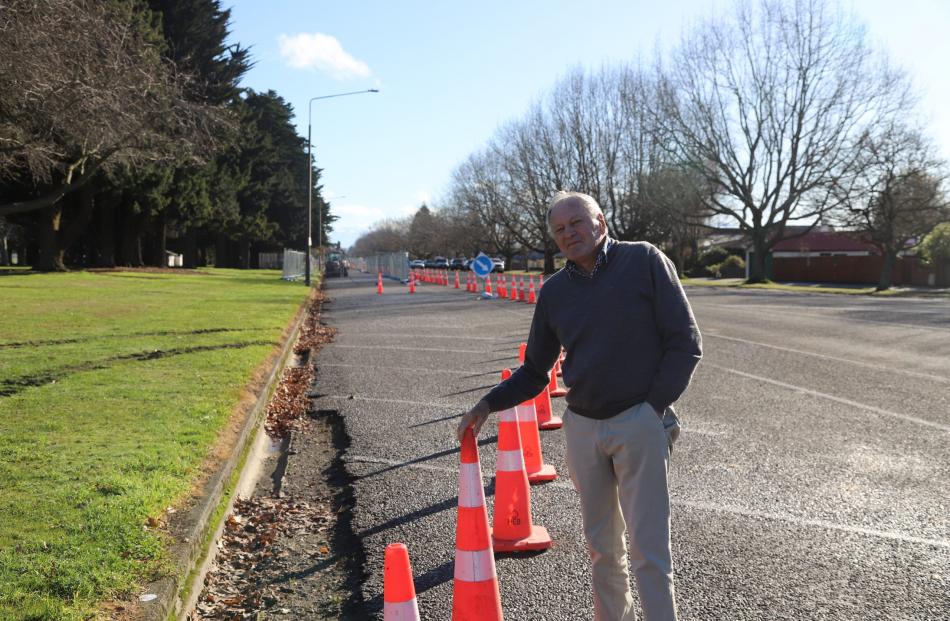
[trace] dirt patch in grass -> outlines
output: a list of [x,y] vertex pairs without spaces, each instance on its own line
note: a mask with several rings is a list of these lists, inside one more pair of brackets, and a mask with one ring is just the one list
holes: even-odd
[[81,271],[87,271],[93,273],[105,273],[126,272],[141,273],[164,274],[173,274],[178,275],[187,274],[210,275],[210,273],[197,268],[173,268],[151,267],[115,267],[113,268],[89,268]]

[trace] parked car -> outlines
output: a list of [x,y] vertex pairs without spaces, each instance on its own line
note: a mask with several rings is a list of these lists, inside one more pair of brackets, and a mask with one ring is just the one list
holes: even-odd
[[421,269],[426,267],[426,261],[421,259],[409,260],[409,267],[412,269]]
[[505,262],[503,258],[499,257],[493,257],[491,258],[493,265],[492,272],[505,273]]
[[[450,265],[448,259],[444,257],[437,256],[432,259],[432,263],[431,267],[437,269],[448,269]],[[428,267],[428,260],[427,265]]]
[[324,275],[327,277],[348,277],[348,261],[339,253],[328,253],[324,269]]
[[461,270],[466,268],[466,259],[459,257],[452,259],[450,263],[450,269],[455,270]]

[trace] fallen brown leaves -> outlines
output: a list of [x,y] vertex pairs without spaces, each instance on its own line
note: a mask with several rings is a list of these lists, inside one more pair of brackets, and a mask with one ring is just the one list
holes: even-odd
[[[256,617],[260,611],[276,607],[283,585],[273,576],[280,575],[281,559],[291,554],[279,543],[305,533],[317,533],[319,541],[326,542],[336,518],[328,499],[309,502],[288,498],[254,497],[235,501],[233,513],[227,517],[213,566],[205,578],[204,587],[195,609],[188,615],[189,621],[210,620],[236,621]],[[335,330],[320,323],[320,312],[325,295],[315,291],[293,353],[304,358],[299,365],[286,368],[268,406],[265,428],[270,438],[286,438],[290,432],[309,429],[306,415],[310,404],[307,395],[314,378],[312,356],[326,343],[332,340]],[[313,558],[315,564],[331,553],[326,544],[302,552]]]
[[331,341],[336,332],[335,328],[324,325],[320,322],[320,312],[326,297],[323,291],[316,291],[313,295],[313,300],[308,310],[308,315],[303,324],[298,342],[294,347],[294,354],[301,355],[309,352],[312,357],[325,344]]
[[284,438],[293,430],[299,430],[305,427],[306,423],[304,418],[309,406],[309,400],[307,393],[312,382],[314,374],[312,365],[307,365],[300,367],[290,367],[285,369],[281,380],[268,406],[267,417],[265,428],[269,436],[274,439]]
[[[285,438],[291,431],[304,429],[306,425],[305,415],[309,406],[309,399],[307,393],[313,381],[314,376],[312,363],[297,367],[288,367],[284,372],[280,383],[269,405],[265,427],[269,436],[274,439]],[[296,344],[293,349],[294,353],[299,356],[308,355],[308,360],[326,343],[331,341],[336,330],[320,323],[320,313],[325,296],[321,290],[314,293]]]
[[[270,582],[260,579],[279,558],[289,553],[275,545],[279,537],[290,538],[305,532],[325,533],[332,528],[334,516],[330,506],[286,499],[266,498],[249,498],[236,501],[233,513],[228,516],[218,548],[214,569],[206,576],[204,588],[195,609],[188,617],[192,621],[209,619],[235,621],[254,617],[258,612],[277,605],[281,585],[277,582]],[[330,552],[326,545],[308,552],[316,559]]]

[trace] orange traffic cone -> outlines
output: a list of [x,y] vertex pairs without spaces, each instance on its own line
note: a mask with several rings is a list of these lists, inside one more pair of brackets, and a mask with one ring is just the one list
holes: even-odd
[[401,543],[395,543],[387,546],[385,552],[384,577],[384,621],[416,621],[420,620],[408,551],[407,547]]
[[521,447],[518,417],[515,408],[500,412],[497,448],[497,460],[495,486],[495,498],[492,537],[492,546],[496,552],[515,552],[547,549],[553,544],[545,527],[533,525],[531,513],[530,496],[530,488]]
[[408,290],[409,294],[414,294],[416,289],[415,284],[415,279],[413,274],[410,274],[409,277]]
[[519,276],[519,301],[525,301],[525,296],[524,281],[523,277]]
[[500,278],[500,284],[498,293],[500,298],[507,298],[507,283],[506,279],[503,274]]
[[383,288],[382,280],[382,276],[381,272],[378,273],[377,290],[377,294],[381,294],[380,295],[384,293]]
[[529,276],[529,286],[528,303],[532,304],[536,304],[536,294],[534,285],[533,280],[533,276]]
[[454,580],[452,621],[501,621],[503,617],[492,548],[478,452],[473,432],[470,428],[465,431],[461,447]]
[[520,343],[518,356],[519,362],[523,365],[525,360],[526,348],[526,343]]
[[540,274],[539,277],[539,282],[538,289],[540,290],[544,283],[543,274]]
[[562,397],[568,393],[564,388],[559,387],[557,379],[557,371],[560,365],[560,361],[559,360],[551,370],[550,375],[550,380],[548,390],[551,398]]
[[[539,429],[534,400],[532,399],[519,404],[516,409],[522,452],[524,459],[525,469],[529,483],[533,484],[555,480],[557,476],[556,470],[552,465],[544,463],[540,441]],[[502,380],[508,379],[511,375],[510,369],[503,369],[502,374]]]
[[460,289],[460,280],[459,273],[457,270],[455,273],[455,281],[454,288],[456,289]]
[[562,418],[554,415],[552,406],[551,397],[546,387],[534,398],[539,430],[548,430],[561,428],[563,424]]
[[489,274],[489,276],[485,278],[485,292],[490,295],[492,295],[491,279]]

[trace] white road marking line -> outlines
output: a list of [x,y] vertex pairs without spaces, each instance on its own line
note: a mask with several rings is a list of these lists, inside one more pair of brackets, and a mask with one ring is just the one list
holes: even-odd
[[703,362],[703,366],[713,368],[747,378],[777,386],[805,394],[818,397],[879,414],[892,417],[930,427],[950,433],[950,426],[913,416],[880,408],[855,401],[768,378],[707,362]]
[[497,309],[510,314],[513,314],[521,318],[529,318],[533,317],[533,313],[525,313],[519,312],[513,309],[501,307]]
[[700,428],[696,428],[692,426],[685,426],[681,428],[681,433],[702,435],[711,436],[726,436],[731,435],[729,432],[723,431],[708,430]]
[[[696,305],[700,311],[704,308],[709,307],[725,309],[731,312],[741,312],[758,314],[761,318],[761,310],[772,312],[780,311],[780,315],[794,316],[814,319],[818,318],[827,320],[868,323],[879,325],[910,328],[914,329],[947,333],[950,329],[936,326],[928,326],[862,318],[850,317],[843,317],[839,315],[830,315],[819,313],[797,312],[789,311],[787,306],[758,304],[733,305],[700,303]],[[777,314],[771,318],[777,318]]]
[[731,514],[786,522],[799,526],[841,531],[850,533],[903,542],[950,549],[950,540],[934,539],[928,539],[902,533],[841,524],[824,520],[808,519],[786,514],[754,510],[697,501],[678,499],[671,499],[673,505],[683,506],[706,511]]
[[447,409],[458,410],[460,417],[464,412],[465,406],[442,403],[382,398],[378,398],[355,395],[320,395],[322,396],[312,398],[343,400],[378,402],[435,407]]
[[702,335],[720,339],[748,344],[793,353],[811,356],[829,360],[838,361],[874,369],[905,374],[945,383],[950,383],[950,378],[944,377],[871,363],[813,352],[778,346],[756,341],[735,337],[726,336],[718,333],[705,331]]
[[486,350],[469,350],[455,349],[433,348],[426,348],[402,346],[388,346],[366,345],[349,345],[334,342],[328,346],[333,347],[353,349],[393,350],[404,351],[436,352],[455,353],[480,354],[490,354],[494,352]]
[[444,369],[435,369],[404,367],[394,366],[372,365],[345,364],[341,363],[322,363],[316,362],[317,368],[326,367],[356,368],[374,370],[391,370],[404,371],[418,373],[440,373],[466,376],[472,374],[472,370],[463,371],[459,371]]
[[435,338],[465,340],[492,341],[507,341],[507,338],[495,337],[464,336],[451,334],[447,335],[425,334],[399,333],[381,332],[357,332],[359,333],[346,334],[345,337],[354,337],[352,336],[362,337],[366,336],[379,337],[410,338],[435,339]]
[[[802,518],[794,515],[774,512],[769,512],[672,497],[670,502],[675,506],[681,506],[705,511],[784,522],[798,526],[845,532],[907,543],[950,549],[950,541],[941,539],[929,539],[901,533],[835,523],[828,521]],[[457,476],[459,469],[423,464],[415,464],[380,458],[361,456],[349,456],[347,462],[364,463],[405,467]],[[573,491],[573,484],[560,479],[544,485],[543,489],[552,488],[569,490]]]

